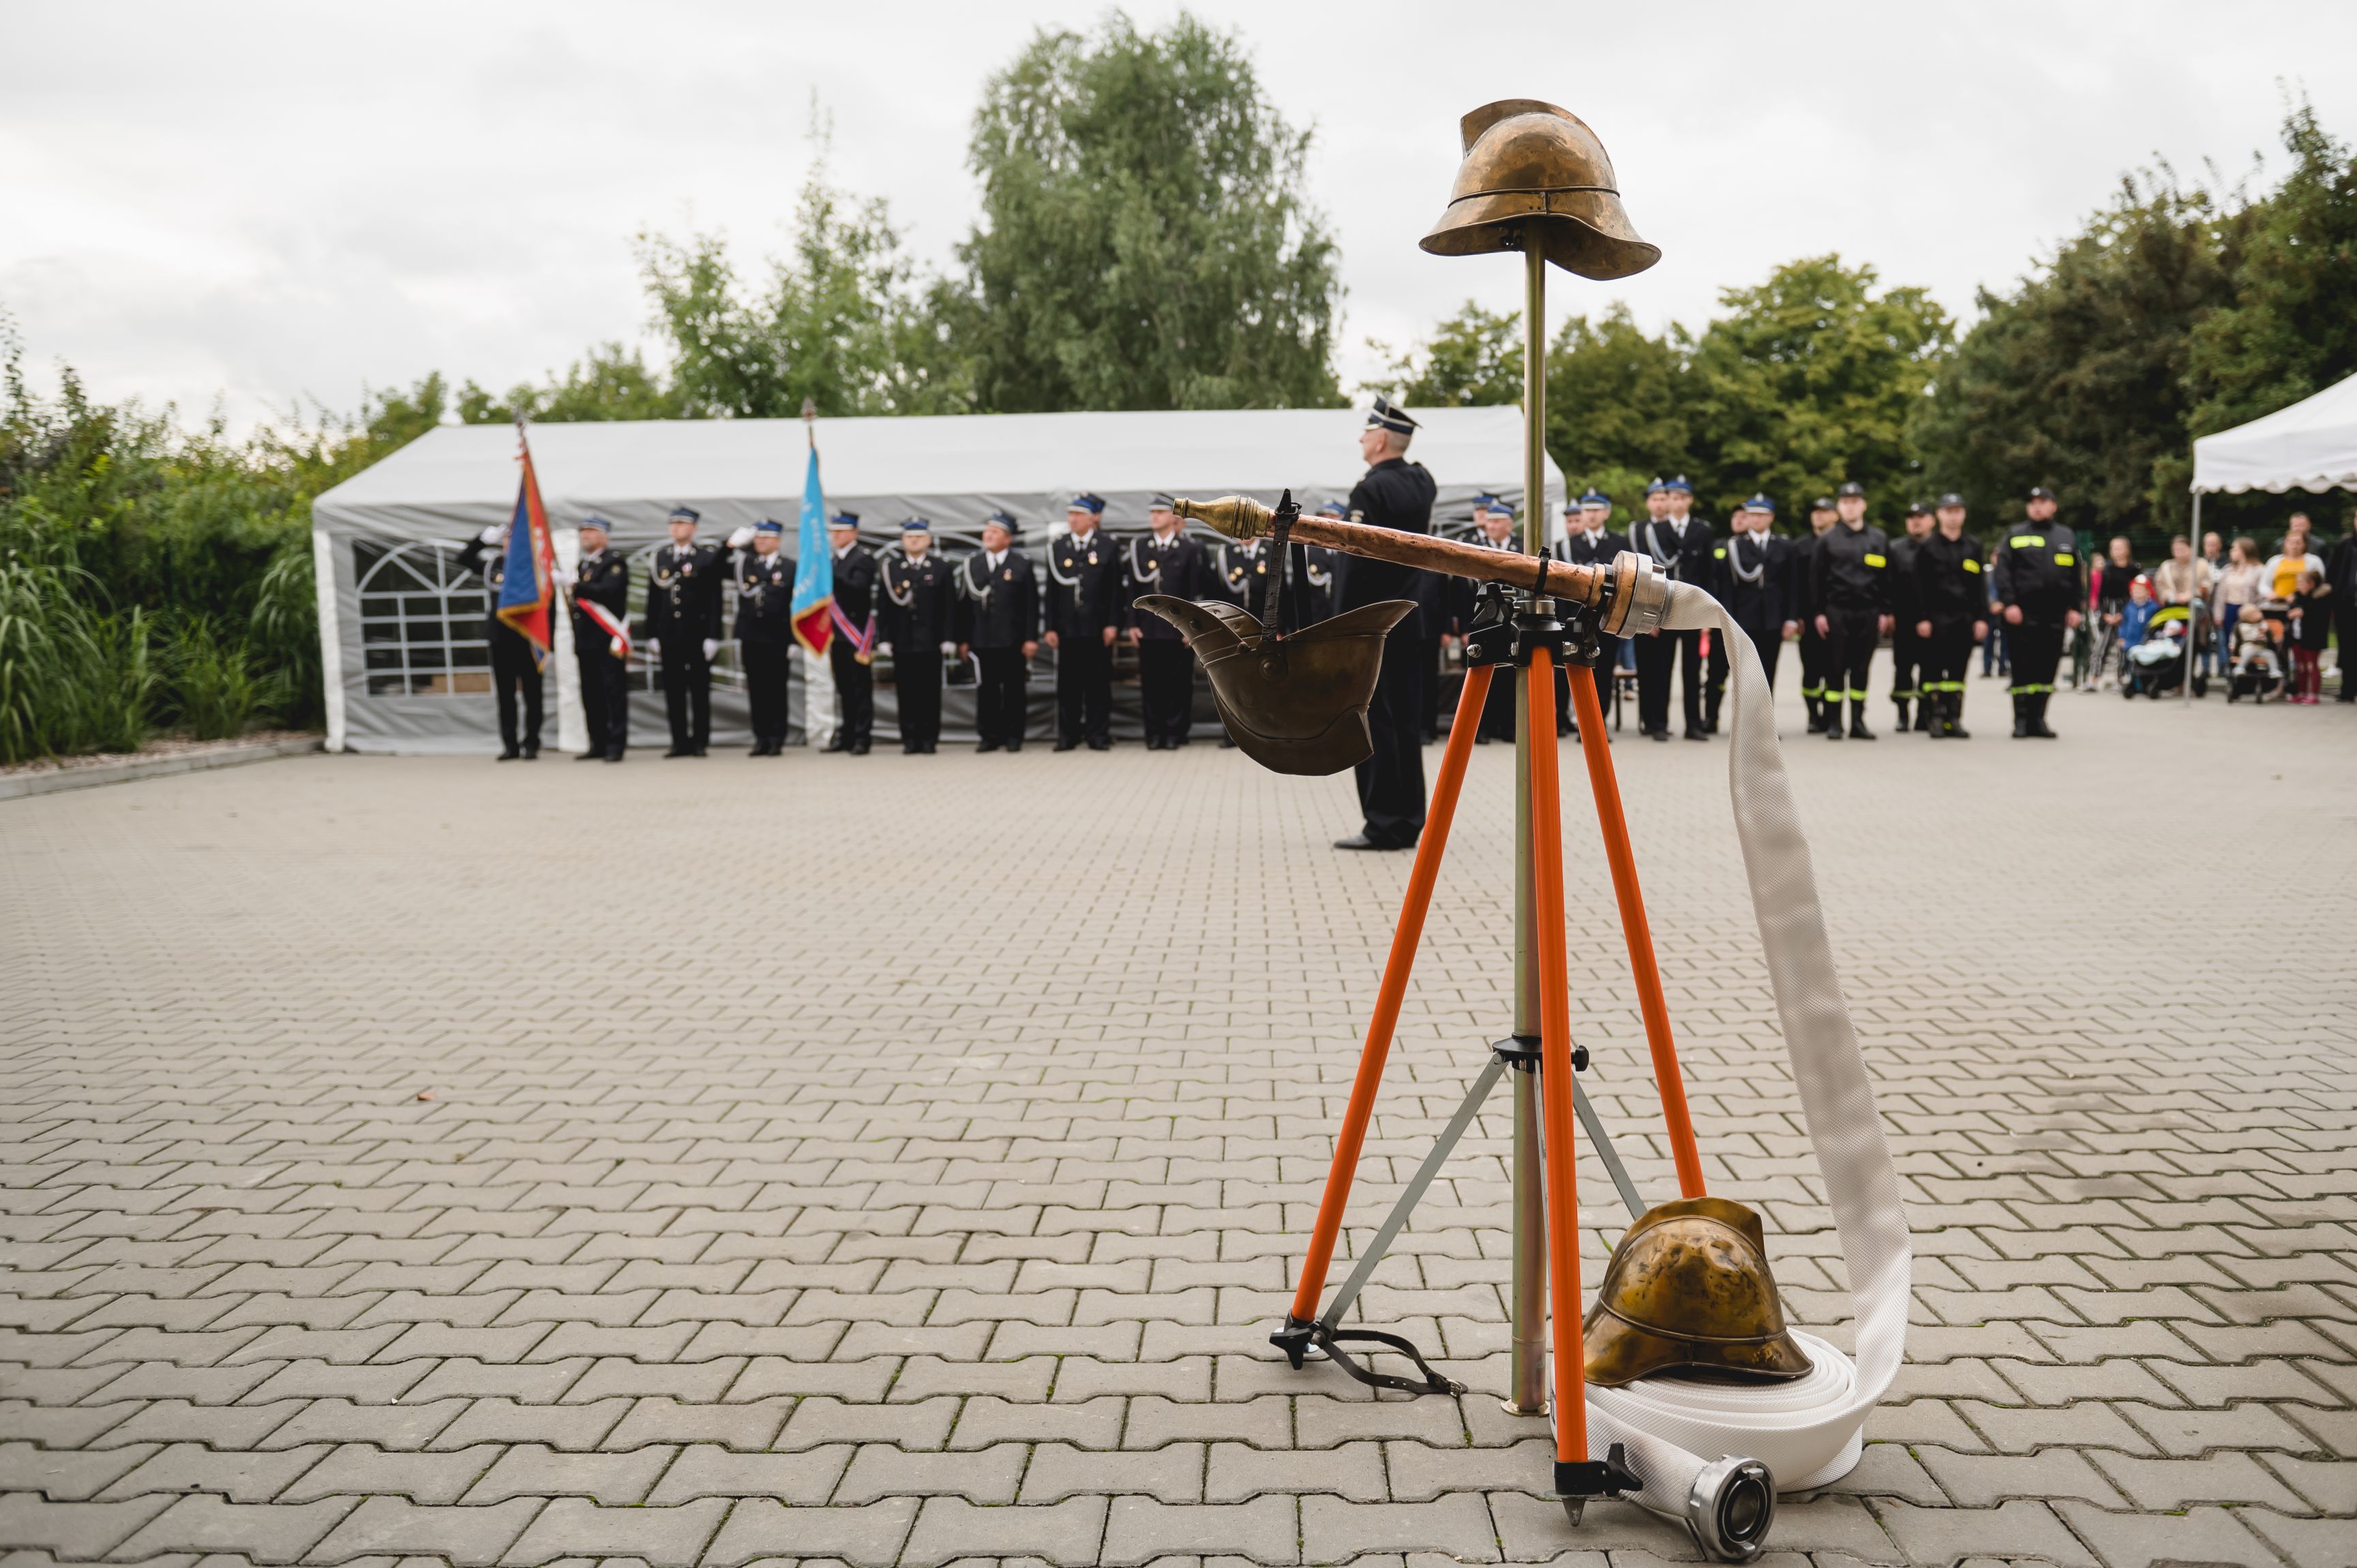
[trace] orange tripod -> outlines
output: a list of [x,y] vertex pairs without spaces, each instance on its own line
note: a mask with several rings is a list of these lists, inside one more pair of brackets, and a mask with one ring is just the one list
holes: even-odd
[[[1406,1339],[1372,1330],[1340,1328],[1341,1318],[1502,1072],[1516,1071],[1514,1395],[1506,1408],[1531,1415],[1544,1411],[1544,1362],[1536,1322],[1551,1297],[1556,1492],[1577,1522],[1585,1499],[1636,1488],[1617,1451],[1600,1462],[1587,1455],[1574,1121],[1584,1122],[1633,1218],[1643,1207],[1575,1079],[1587,1055],[1570,1042],[1557,749],[1550,720],[1558,656],[1569,646],[1576,660],[1595,658],[1593,629],[1578,619],[1556,621],[1552,601],[1520,596],[1512,615],[1507,589],[1485,588],[1488,607],[1467,639],[1469,665],[1286,1326],[1271,1337],[1297,1369],[1314,1347],[1361,1381],[1411,1392],[1464,1391],[1432,1369]],[[1360,1256],[1358,1267],[1321,1316],[1319,1305],[1475,736],[1496,667],[1511,659],[1522,671],[1519,710],[1517,1032],[1492,1047],[1492,1058],[1402,1197]],[[1683,1197],[1704,1196],[1704,1181],[1599,703],[1586,668],[1574,662],[1569,684]],[[1410,1357],[1423,1380],[1375,1373],[1351,1358],[1349,1343],[1371,1343]]]

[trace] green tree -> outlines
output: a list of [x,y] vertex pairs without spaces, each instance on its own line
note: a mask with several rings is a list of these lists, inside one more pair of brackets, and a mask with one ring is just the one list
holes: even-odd
[[1636,324],[1625,304],[1617,304],[1600,318],[1569,317],[1559,329],[1548,355],[1547,444],[1575,496],[1592,487],[1614,497],[1616,521],[1624,522],[1641,509],[1641,489],[1648,477],[1691,469],[1692,435],[1685,410],[1687,365],[1692,344],[1684,329],[1674,326],[1661,338],[1647,334]]
[[1391,357],[1387,375],[1361,385],[1361,391],[1381,392],[1410,407],[1464,407],[1519,404],[1522,400],[1523,366],[1519,313],[1492,313],[1469,300],[1457,314],[1443,320],[1426,342],[1405,352],[1394,353],[1387,345],[1370,339],[1369,346]]
[[[822,166],[805,183],[796,212],[788,255],[772,263],[766,290],[749,297],[741,290],[723,238],[698,234],[683,242],[647,233],[639,237],[641,271],[658,326],[670,338],[673,355],[667,397],[673,412],[689,416],[791,417],[808,399],[827,415],[956,412],[967,403],[964,383],[937,321],[938,301],[909,259],[881,199],[858,201],[827,184]],[[619,392],[625,381],[618,371],[610,378]]]
[[969,366],[975,406],[996,411],[1330,405],[1340,401],[1329,364],[1332,317],[1340,294],[1336,247],[1305,194],[1304,163],[1309,134],[1291,129],[1265,93],[1242,43],[1183,13],[1162,32],[1143,35],[1118,11],[1092,37],[1047,29],[986,84],[971,138],[968,165],[982,181],[982,216],[959,251],[965,276],[938,292],[940,331]]
[[1934,486],[1960,490],[1984,516],[2018,517],[2026,489],[2040,482],[2057,489],[2062,520],[2074,529],[2106,534],[2159,521],[2182,525],[2190,397],[2186,389],[2196,322],[2232,300],[2234,218],[2222,219],[2209,193],[2183,188],[2164,169],[2125,179],[2115,199],[2007,295],[1979,293],[1980,320],[1965,334],[1932,394],[1918,406],[1912,433]]
[[[2283,183],[2250,212],[2239,238],[2232,303],[2210,311],[2192,326],[2185,376],[2194,402],[2186,421],[2190,435],[2206,435],[2261,417],[2357,374],[2357,156],[2321,128],[2312,107],[2303,102],[2287,116],[2281,137],[2294,162]],[[2164,478],[2190,483],[2190,455]]]
[[1870,265],[1849,267],[1830,254],[1786,263],[1759,287],[1722,290],[1723,315],[1712,322],[1695,346],[1689,375],[1697,501],[1706,512],[1722,513],[1756,490],[1776,499],[1787,518],[1805,498],[1849,478],[1862,483],[1884,510],[1923,482],[1908,428],[1953,341],[1953,323],[1924,288],[1909,286],[1876,291],[1878,274]]
[[521,382],[500,398],[468,380],[457,397],[456,408],[462,424],[511,422],[520,413],[535,423],[663,419],[680,416],[680,402],[660,373],[647,367],[640,351],[616,341],[595,346],[560,375],[552,372],[542,386]]

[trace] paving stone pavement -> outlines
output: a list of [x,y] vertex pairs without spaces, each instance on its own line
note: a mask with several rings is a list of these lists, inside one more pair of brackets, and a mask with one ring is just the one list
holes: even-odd
[[[1501,1096],[1377,1276],[1364,1316],[1443,1352],[1464,1399],[1374,1399],[1329,1369],[1291,1373],[1267,1345],[1309,1222],[1407,861],[1328,849],[1353,822],[1350,781],[1281,779],[1204,743],[1176,755],[654,759],[612,768],[328,756],[0,803],[0,1568],[59,1562],[425,1565],[1050,1563],[1202,1564],[1692,1561],[1684,1537],[1631,1505],[1598,1505],[1576,1534],[1548,1501],[1542,1423],[1503,1416],[1507,1192]],[[2009,743],[1993,688],[1975,683],[1971,743],[1823,744],[1784,729],[1837,947],[1909,1198],[1918,1256],[1910,1363],[1852,1477],[1784,1507],[1769,1563],[2343,1563],[2357,1560],[2357,997],[2350,972],[2357,712],[2059,698],[2060,744]],[[1745,905],[1719,745],[1647,745],[1616,748],[1713,1188],[1760,1207],[1794,1316],[1841,1340],[1847,1300]],[[1508,748],[1479,750],[1351,1216],[1361,1240],[1507,1024]],[[1592,817],[1566,752],[1574,1014],[1596,1097],[1649,1194],[1673,1191]],[[1580,1174],[1590,1283],[1622,1219],[1592,1164]]]

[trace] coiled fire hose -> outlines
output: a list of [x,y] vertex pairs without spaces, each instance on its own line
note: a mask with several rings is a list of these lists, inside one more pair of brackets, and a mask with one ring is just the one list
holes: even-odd
[[1670,584],[1664,629],[1716,629],[1730,655],[1735,692],[1728,781],[1734,816],[1792,1071],[1839,1239],[1855,1309],[1855,1359],[1815,1335],[1794,1332],[1814,1366],[1804,1378],[1787,1383],[1751,1385],[1656,1376],[1618,1388],[1587,1386],[1589,1453],[1623,1444],[1629,1466],[1644,1483],[1632,1500],[1687,1524],[1712,1554],[1748,1559],[1760,1548],[1725,1550],[1728,1520],[1700,1517],[1727,1505],[1729,1463],[1750,1457],[1769,1467],[1777,1491],[1802,1491],[1831,1483],[1858,1463],[1866,1418],[1890,1386],[1903,1359],[1912,1255],[1898,1181],[1875,1107],[1865,1064],[1843,997],[1815,887],[1810,853],[1792,800],[1774,727],[1771,693],[1755,647],[1720,605],[1697,585]]

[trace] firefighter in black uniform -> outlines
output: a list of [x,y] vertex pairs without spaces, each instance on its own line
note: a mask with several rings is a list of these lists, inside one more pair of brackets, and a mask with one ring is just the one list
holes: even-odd
[[1189,744],[1194,689],[1194,658],[1179,629],[1159,616],[1137,611],[1135,600],[1146,594],[1164,594],[1191,601],[1208,597],[1212,591],[1210,567],[1202,546],[1187,536],[1171,496],[1157,493],[1149,502],[1149,533],[1132,540],[1124,553],[1126,574],[1126,634],[1138,660],[1142,714],[1147,750],[1175,749]]
[[[1691,516],[1692,485],[1683,475],[1667,479],[1656,478],[1647,490],[1648,519],[1634,525],[1631,534],[1632,550],[1651,554],[1660,573],[1669,579],[1707,586],[1713,572],[1714,540],[1708,524]],[[1669,739],[1669,693],[1674,659],[1681,678],[1684,739],[1706,740],[1702,703],[1703,660],[1698,630],[1648,632],[1636,645],[1639,675],[1641,731],[1655,742]]]
[[754,744],[749,755],[756,757],[781,756],[788,727],[788,654],[794,642],[791,605],[797,561],[782,553],[783,524],[767,518],[752,527],[737,529],[728,538],[730,575],[737,595],[734,631],[746,680]]
[[1890,625],[1887,538],[1881,530],[1866,521],[1867,501],[1862,486],[1852,480],[1839,487],[1836,501],[1839,521],[1819,538],[1811,561],[1811,592],[1818,632],[1824,640],[1827,721],[1824,732],[1829,740],[1843,738],[1836,692],[1846,696],[1849,706],[1849,736],[1857,739],[1877,738],[1866,724],[1868,677],[1873,652]]
[[2080,626],[2085,587],[2072,532],[2053,522],[2058,506],[2052,491],[2042,486],[2030,490],[2027,523],[2000,541],[1993,554],[1990,575],[2011,645],[2014,738],[2055,738],[2045,720],[2065,632]]
[[[544,710],[543,656],[525,635],[506,624],[497,614],[503,585],[509,538],[509,525],[492,525],[464,547],[457,561],[461,571],[479,574],[487,593],[486,628],[502,747],[498,760],[535,759],[539,752]],[[520,736],[518,722],[519,694],[522,702],[522,725]]]
[[666,757],[704,757],[710,737],[710,661],[721,637],[721,588],[726,572],[721,550],[694,542],[700,513],[681,506],[671,511],[668,521],[672,542],[657,550],[652,560],[646,600],[645,630],[649,650],[660,660],[672,745]]
[[1741,526],[1714,555],[1720,569],[1719,600],[1757,648],[1771,699],[1782,641],[1800,629],[1793,543],[1771,532],[1775,507],[1764,494],[1756,494],[1745,502],[1736,517]]
[[[1553,545],[1550,552],[1555,558],[1576,564],[1609,565],[1617,554],[1631,548],[1627,538],[1609,530],[1612,502],[1608,495],[1593,488],[1580,497],[1576,506],[1566,507],[1565,538]],[[1624,639],[1598,633],[1598,657],[1593,671],[1600,711],[1610,706],[1613,684]]]
[[1014,519],[1004,511],[993,511],[982,525],[981,548],[967,557],[956,575],[960,654],[971,651],[977,664],[976,725],[978,753],[1021,750],[1028,719],[1028,667],[1039,646],[1039,598],[1036,575],[1028,556],[1012,547],[1020,531]]
[[1817,607],[1813,597],[1813,559],[1819,542],[1839,520],[1834,498],[1821,496],[1813,500],[1810,517],[1811,534],[1795,542],[1793,564],[1794,594],[1802,625],[1798,641],[1803,694],[1808,714],[1808,734],[1823,733],[1828,722],[1825,642],[1816,628]]
[[954,588],[952,568],[931,551],[931,525],[928,520],[913,516],[902,524],[900,549],[878,554],[877,583],[882,600],[878,607],[880,650],[893,658],[902,750],[910,755],[933,754],[939,740],[944,657],[954,652]]
[[[609,549],[609,531],[604,519],[591,515],[579,527],[579,555],[573,568],[559,573],[572,603],[570,613],[587,738],[587,747],[575,760],[623,762],[628,735],[628,683],[629,566],[619,553]],[[594,603],[610,618],[614,630],[609,630],[581,606]]]
[[1044,641],[1056,651],[1058,731],[1054,750],[1068,751],[1085,742],[1092,750],[1110,749],[1112,650],[1126,609],[1123,596],[1121,552],[1098,529],[1105,504],[1099,497],[1086,493],[1073,497],[1067,509],[1068,532],[1049,543]]
[[[1512,666],[1494,673],[1476,729],[1476,744],[1486,745],[1493,741],[1513,741],[1515,731],[1515,689]],[[1477,496],[1472,506],[1475,532],[1469,542],[1499,551],[1519,553],[1523,544],[1515,531],[1512,510],[1494,495]],[[1478,611],[1480,585],[1469,578],[1450,577],[1451,601],[1448,624],[1453,635],[1461,639],[1469,631]]]
[[1416,661],[1421,674],[1421,702],[1418,730],[1420,742],[1430,745],[1440,738],[1440,705],[1445,682],[1445,650],[1448,640],[1455,595],[1451,575],[1419,570],[1413,575],[1406,596],[1419,606],[1415,619],[1422,632]]
[[[1321,546],[1305,546],[1301,558],[1303,564],[1302,614],[1305,625],[1329,618],[1335,613],[1335,588],[1342,553]],[[1316,516],[1348,521],[1347,507],[1340,501],[1329,501],[1318,509]]]
[[[1429,674],[1419,666],[1425,634],[1417,613],[1410,613],[1386,637],[1375,691],[1367,716],[1374,750],[1355,770],[1364,825],[1360,832],[1337,842],[1337,848],[1402,851],[1415,847],[1425,823],[1426,796],[1420,742],[1423,683]],[[1348,508],[1366,525],[1428,534],[1437,484],[1427,469],[1405,458],[1417,422],[1379,396],[1360,435],[1361,457],[1371,466],[1348,497]],[[1343,564],[1337,584],[1337,613],[1413,596],[1414,569],[1355,555]]]
[[1903,733],[1910,727],[1918,731],[1933,732],[1932,706],[1921,701],[1921,670],[1929,656],[1915,628],[1925,617],[1916,599],[1916,555],[1921,542],[1933,529],[1932,508],[1918,499],[1909,504],[1902,535],[1889,541],[1889,589],[1893,622],[1891,635],[1893,667],[1891,699],[1898,711],[1897,729]]
[[838,723],[825,750],[864,756],[870,750],[873,719],[873,652],[877,636],[877,554],[858,542],[858,515],[845,511],[830,518],[828,533],[833,553],[834,635],[830,640],[828,656],[838,703]]
[[1966,510],[1963,496],[1951,493],[1939,497],[1934,532],[1921,541],[1915,552],[1913,601],[1918,618],[1914,630],[1923,648],[1921,705],[1932,712],[1932,738],[1970,738],[1960,721],[1966,673],[1974,645],[1986,639],[1987,591],[1980,542],[1964,532]]

